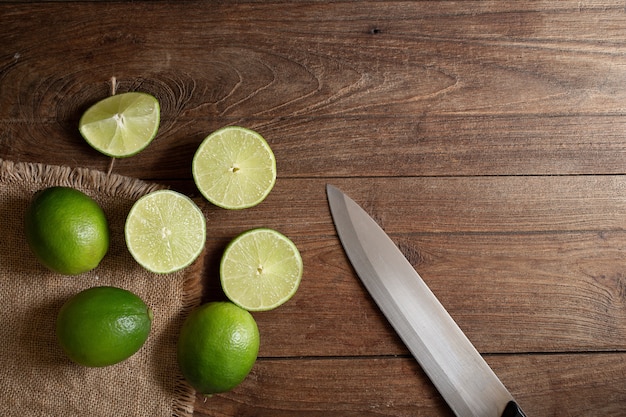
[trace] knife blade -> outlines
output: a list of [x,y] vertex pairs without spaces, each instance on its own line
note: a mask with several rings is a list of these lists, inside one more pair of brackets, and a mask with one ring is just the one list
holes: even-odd
[[355,271],[378,306],[445,400],[457,417],[526,417],[512,396],[395,244],[384,231],[368,213],[349,197],[329,183],[326,188],[331,213],[336,230],[345,251]]

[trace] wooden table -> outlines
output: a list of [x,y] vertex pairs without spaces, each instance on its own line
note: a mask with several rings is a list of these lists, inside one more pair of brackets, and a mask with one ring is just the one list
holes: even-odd
[[[209,229],[205,267],[206,300],[223,298],[217,282],[218,262],[225,244],[239,232],[258,226],[274,227],[292,238],[304,255],[305,275],[295,298],[274,311],[255,314],[262,336],[261,354],[249,378],[233,392],[206,399],[197,396],[195,416],[452,416],[449,409],[370,299],[349,265],[333,228],[324,191],[328,182],[340,187],[366,208],[388,232],[530,416],[623,416],[626,396],[626,14],[623,1],[370,1],[222,1],[186,2],[4,2],[0,4],[0,158],[97,169],[166,184],[195,198],[207,214]],[[255,129],[267,138],[278,159],[278,180],[270,196],[258,207],[242,211],[223,211],[202,200],[190,177],[191,158],[202,139],[215,129],[231,123]],[[112,77],[118,92],[137,90],[155,94],[162,104],[161,130],[154,142],[138,156],[113,162],[90,148],[77,133],[78,118],[88,106],[111,93]]]

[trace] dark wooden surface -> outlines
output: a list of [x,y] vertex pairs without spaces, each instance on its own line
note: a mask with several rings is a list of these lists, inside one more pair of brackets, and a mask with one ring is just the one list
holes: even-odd
[[[221,298],[216,269],[224,245],[239,232],[257,226],[274,227],[291,237],[301,250],[305,265],[304,281],[294,299],[274,311],[255,314],[262,336],[260,357],[249,378],[233,392],[206,399],[197,397],[195,416],[451,416],[449,409],[370,299],[350,267],[335,235],[324,192],[325,183],[334,183],[363,205],[388,231],[530,417],[553,416],[623,416],[626,397],[626,11],[623,1],[359,1],[221,1],[193,2],[0,2],[0,158],[108,170],[112,161],[89,148],[77,131],[78,118],[87,107],[110,93],[113,76],[119,92],[137,90],[153,93],[162,103],[162,125],[156,140],[140,155],[113,163],[112,172],[163,183],[194,197],[206,213],[210,225],[205,270],[205,300]],[[202,139],[216,128],[231,124],[244,125],[265,135],[278,160],[278,180],[272,194],[258,207],[235,213],[219,209],[203,201],[190,178],[191,157]]]

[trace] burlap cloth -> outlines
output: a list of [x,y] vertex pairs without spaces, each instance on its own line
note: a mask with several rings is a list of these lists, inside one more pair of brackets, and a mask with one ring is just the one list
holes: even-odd
[[[179,328],[186,313],[201,301],[200,279],[201,259],[184,271],[167,275],[151,274],[137,264],[126,249],[123,230],[126,215],[137,197],[162,187],[133,179],[91,170],[9,162],[0,160],[0,416],[55,416],[152,417],[191,416],[193,412],[194,392],[183,380],[178,369],[175,351]],[[124,362],[106,368],[86,368],[70,362],[56,343],[55,322],[58,310],[68,298],[85,288],[110,284],[138,294],[154,310],[154,320],[149,339],[139,352]],[[27,246],[23,230],[24,213],[34,191],[53,185],[62,185],[74,187],[93,197],[101,204],[109,221],[111,240],[109,251],[99,266],[91,272],[71,277],[49,272],[37,262]]]

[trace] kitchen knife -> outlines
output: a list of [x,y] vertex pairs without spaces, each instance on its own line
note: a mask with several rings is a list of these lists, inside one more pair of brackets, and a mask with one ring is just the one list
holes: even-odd
[[342,245],[355,271],[383,313],[454,412],[457,417],[526,417],[508,391],[434,295],[407,259],[383,230],[360,206],[334,186],[326,185],[331,214]]

